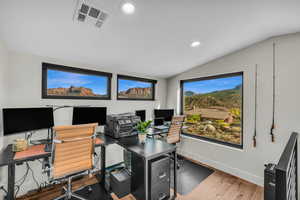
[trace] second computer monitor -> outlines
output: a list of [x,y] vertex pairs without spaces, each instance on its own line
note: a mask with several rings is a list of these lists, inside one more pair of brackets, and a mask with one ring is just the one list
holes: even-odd
[[43,129],[49,129],[53,127],[54,125],[53,108],[45,107],[42,107],[38,108],[9,108],[3,109],[3,118],[4,136],[16,133],[27,132]]
[[75,125],[93,123],[98,123],[98,125],[106,125],[107,108],[105,107],[74,107],[73,110],[73,120],[72,124]]
[[174,109],[156,109],[155,108],[154,113],[155,118],[164,118],[164,121],[172,121],[172,117],[174,116]]
[[139,116],[140,117],[142,122],[144,122],[146,119],[146,110],[138,110],[135,112],[136,116]]

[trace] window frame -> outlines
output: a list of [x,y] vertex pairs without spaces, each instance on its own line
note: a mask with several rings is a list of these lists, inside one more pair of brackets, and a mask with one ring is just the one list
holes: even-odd
[[[43,62],[42,65],[42,89],[41,87],[42,93],[42,99],[63,99],[84,100],[82,99],[91,100],[111,100],[111,85],[112,73],[110,73],[99,71],[86,69],[71,67],[62,65],[47,63]],[[107,96],[103,97],[91,97],[71,96],[62,96],[48,95],[47,93],[47,89],[48,83],[47,85],[48,77],[48,70],[55,70],[59,71],[75,73],[80,74],[91,75],[102,76],[107,78]]]
[[[155,89],[157,81],[157,80],[143,78],[139,77],[123,75],[118,74],[117,77],[117,87],[116,94],[117,100],[125,100],[142,101],[155,101]],[[119,95],[119,81],[120,79],[125,80],[137,81],[150,83],[152,84],[151,89],[152,87],[152,98],[120,98]]]
[[210,80],[220,78],[225,78],[237,76],[242,76],[242,101],[241,110],[242,114],[241,125],[241,144],[235,144],[211,138],[200,136],[182,132],[183,135],[186,136],[197,139],[214,143],[219,144],[230,147],[233,147],[239,149],[243,149],[244,147],[244,73],[245,72],[241,71],[239,72],[229,73],[216,75],[189,79],[184,80],[180,80],[180,111],[181,115],[184,115],[184,109],[183,111],[184,105],[184,83],[191,82]]

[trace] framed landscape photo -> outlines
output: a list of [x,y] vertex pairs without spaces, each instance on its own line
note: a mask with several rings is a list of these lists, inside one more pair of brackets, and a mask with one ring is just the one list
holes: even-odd
[[197,138],[217,143],[239,148],[243,148],[243,72],[234,73],[186,80],[181,80],[181,110],[182,114],[186,115],[186,120],[183,129],[183,134]]
[[117,80],[117,99],[120,100],[151,100],[151,101],[155,100],[155,85],[158,81],[154,80],[142,78],[129,76],[122,75],[118,75]]
[[111,80],[112,74],[110,73],[71,67],[46,63],[42,63],[42,98],[49,99],[95,99],[111,100]]

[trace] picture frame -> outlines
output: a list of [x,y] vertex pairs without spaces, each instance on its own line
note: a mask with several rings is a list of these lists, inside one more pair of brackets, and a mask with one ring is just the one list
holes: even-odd
[[[131,76],[123,75],[119,75],[118,73],[117,78],[117,100],[127,100],[148,101],[154,101],[155,99],[155,86],[157,82],[157,80],[143,78]],[[127,86],[124,85],[126,84]]]
[[100,100],[111,100],[111,82],[112,74],[110,73],[92,70],[72,67],[67,66],[48,63],[42,63],[42,99],[77,99]]

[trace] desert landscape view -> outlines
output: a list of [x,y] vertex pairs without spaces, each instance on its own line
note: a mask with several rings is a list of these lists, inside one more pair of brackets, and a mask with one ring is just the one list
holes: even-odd
[[47,89],[47,94],[51,96],[72,96],[89,97],[97,97],[106,96],[104,95],[95,94],[92,89],[83,87],[79,87],[71,86],[68,88],[63,88],[61,87],[57,88],[53,88]]
[[[205,93],[201,93],[189,90],[184,90],[184,114],[187,115],[183,131],[186,133],[204,137],[228,143],[240,145],[242,141],[242,86],[243,85],[239,84],[232,88],[228,89],[212,91]],[[205,87],[205,83],[201,83],[201,87]],[[228,84],[229,86],[235,83],[235,85],[237,81],[231,84]],[[186,89],[190,89],[187,86]],[[207,87],[212,87],[211,85]]]
[[119,94],[118,94],[120,98],[143,98],[147,99],[152,98],[152,88],[130,88],[124,91],[120,91]]
[[97,75],[83,74],[49,69],[47,72],[47,96],[76,97],[107,97],[108,95],[107,93],[108,81],[107,77]]
[[118,98],[127,99],[152,99],[153,92],[152,89],[152,83],[148,82],[138,81],[140,80],[135,80],[119,79],[118,82]]

